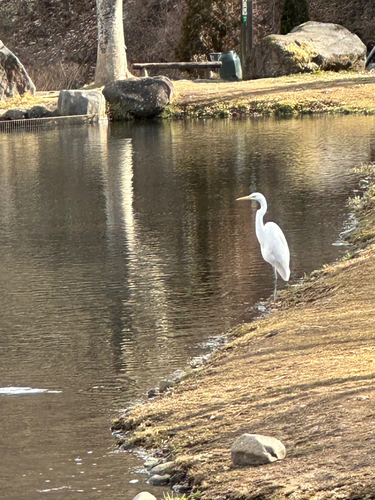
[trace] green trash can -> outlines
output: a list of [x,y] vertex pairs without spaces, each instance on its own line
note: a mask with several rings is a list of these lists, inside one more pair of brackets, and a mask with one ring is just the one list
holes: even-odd
[[220,70],[220,78],[227,80],[238,80],[236,81],[242,80],[242,70],[240,58],[238,56],[234,51],[228,51],[222,53],[219,58],[222,63]]

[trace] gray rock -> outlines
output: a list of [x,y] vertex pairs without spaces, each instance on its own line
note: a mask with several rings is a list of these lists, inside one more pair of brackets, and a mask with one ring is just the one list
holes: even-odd
[[342,26],[335,24],[310,21],[295,28],[286,35],[270,35],[265,37],[254,49],[247,62],[246,78],[276,77],[289,74],[305,72],[313,72],[318,70],[335,71],[343,70],[364,71],[366,60],[366,47],[358,37]]
[[154,466],[155,467],[159,464],[159,460],[155,458],[149,458],[144,462],[144,466],[147,470],[151,470]]
[[148,398],[152,398],[156,397],[160,395],[159,389],[158,388],[154,388],[149,390],[147,396],[148,394]]
[[134,117],[153,117],[161,113],[167,104],[169,104],[173,96],[174,90],[173,83],[167,78],[163,76],[146,78],[136,78],[125,80],[117,80],[105,86],[103,90],[103,94],[109,104],[110,112],[114,120],[125,120]]
[[185,371],[181,370],[175,370],[172,375],[173,380],[178,381],[182,380],[187,375]]
[[174,465],[175,465],[173,461],[169,461],[169,462],[162,463],[155,466],[150,470],[150,474],[155,475],[155,474],[159,475],[170,474],[172,473],[174,469]]
[[172,486],[172,490],[177,493],[183,493],[191,491],[192,487],[190,485],[186,484],[174,484],[176,485]]
[[5,120],[16,120],[25,119],[26,117],[26,110],[22,109],[12,109],[8,110],[2,115],[2,119]]
[[170,476],[167,474],[163,475],[159,475],[157,474],[150,477],[149,481],[148,481],[150,485],[155,486],[161,486],[169,484],[170,480]]
[[61,116],[84,115],[96,115],[100,118],[106,118],[106,112],[105,99],[101,91],[96,90],[63,90],[59,93],[57,114]]
[[170,388],[174,387],[175,383],[173,380],[164,379],[159,382],[159,391],[162,392],[163,392],[169,388]]
[[45,106],[36,105],[26,111],[26,117],[30,119],[36,118],[53,117],[55,114],[51,111],[44,107]]
[[132,499],[135,500],[156,500],[156,497],[153,495],[147,492],[142,492],[138,494]]
[[0,99],[13,97],[17,95],[22,95],[26,93],[35,94],[35,86],[26,71],[24,67],[16,56],[0,41]]
[[270,463],[285,458],[286,452],[284,445],[278,440],[272,437],[254,434],[244,434],[236,439],[231,448],[231,456],[232,460],[235,465],[258,465]]

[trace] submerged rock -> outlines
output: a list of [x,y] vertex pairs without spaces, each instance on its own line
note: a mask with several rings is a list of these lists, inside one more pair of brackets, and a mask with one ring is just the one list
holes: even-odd
[[231,448],[231,457],[234,464],[242,466],[245,465],[260,465],[270,463],[285,458],[286,452],[284,445],[278,440],[272,437],[255,434],[244,434],[236,439]]
[[151,477],[150,477],[149,481],[148,481],[150,485],[155,486],[161,486],[169,484],[170,480],[170,475],[166,474],[162,475],[156,474]]

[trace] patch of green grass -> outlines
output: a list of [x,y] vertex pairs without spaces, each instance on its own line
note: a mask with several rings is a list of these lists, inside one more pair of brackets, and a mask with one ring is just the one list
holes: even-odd
[[[163,500],[188,500],[188,497],[184,494],[181,496],[174,496],[177,495],[173,492],[169,492],[165,493],[164,491],[163,496]],[[189,498],[190,500],[190,497]]]

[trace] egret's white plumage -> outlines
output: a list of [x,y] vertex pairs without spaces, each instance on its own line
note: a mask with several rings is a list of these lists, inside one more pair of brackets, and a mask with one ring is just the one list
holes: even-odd
[[290,260],[290,254],[288,245],[284,234],[279,226],[273,222],[268,222],[264,225],[263,218],[267,210],[267,203],[265,197],[260,193],[255,192],[247,196],[238,198],[237,201],[242,200],[252,200],[256,201],[260,204],[260,208],[257,211],[255,225],[257,238],[260,244],[262,256],[265,261],[272,265],[275,271],[275,281],[274,298],[276,301],[276,289],[277,271],[284,281],[288,281],[290,276],[290,270],[289,266]]

